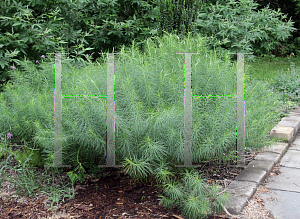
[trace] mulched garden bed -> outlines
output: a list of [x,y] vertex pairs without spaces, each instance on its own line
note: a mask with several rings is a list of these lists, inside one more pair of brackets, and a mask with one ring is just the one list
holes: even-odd
[[[0,196],[0,218],[6,219],[15,218],[46,218],[64,212],[70,215],[65,217],[61,216],[52,218],[145,218],[175,218],[179,219],[184,218],[178,209],[174,208],[171,211],[159,205],[158,194],[162,194],[160,189],[153,184],[148,183],[144,184],[139,182],[135,182],[122,172],[116,168],[106,168],[103,174],[107,173],[107,177],[93,178],[88,178],[84,183],[76,185],[76,194],[74,199],[65,198],[65,202],[56,205],[57,209],[53,210],[47,211],[50,207],[51,199],[47,201],[45,196],[38,196],[38,198],[25,198],[22,202],[18,196],[4,201]],[[204,161],[202,168],[198,168],[199,173],[204,175],[202,177],[208,184],[215,183],[223,186],[229,184],[243,169],[243,167],[236,167],[228,163],[224,164],[208,166]],[[257,153],[253,152],[245,152],[246,164],[253,160]],[[228,218],[225,213],[217,215],[212,215],[208,216],[209,219],[216,218]],[[65,171],[62,175],[64,180],[70,180]],[[37,169],[41,174],[45,172],[44,168]]]

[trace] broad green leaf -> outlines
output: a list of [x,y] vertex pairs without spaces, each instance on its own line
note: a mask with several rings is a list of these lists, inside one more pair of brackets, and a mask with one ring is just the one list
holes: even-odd
[[23,24],[21,23],[15,23],[11,26],[17,26]]

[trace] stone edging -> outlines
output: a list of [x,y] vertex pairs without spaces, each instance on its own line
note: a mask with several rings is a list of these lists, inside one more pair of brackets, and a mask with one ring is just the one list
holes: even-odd
[[229,202],[224,206],[230,214],[237,215],[241,213],[243,209],[256,192],[258,187],[262,184],[273,169],[280,161],[283,156],[292,143],[295,139],[298,133],[300,125],[300,107],[289,113],[287,117],[282,118],[282,120],[271,130],[270,135],[272,138],[277,137],[281,140],[284,140],[284,142],[280,142],[275,145],[269,146],[264,147],[261,151],[245,168],[227,187],[226,190],[228,193]]

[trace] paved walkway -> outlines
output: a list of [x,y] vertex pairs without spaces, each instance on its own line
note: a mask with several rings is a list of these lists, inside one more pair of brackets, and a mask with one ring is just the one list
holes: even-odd
[[280,165],[278,169],[281,173],[273,177],[269,177],[264,185],[267,188],[272,192],[270,193],[263,193],[258,196],[264,200],[265,208],[271,211],[275,218],[282,219],[295,219],[300,218],[300,135],[298,134],[279,163]]
[[[227,190],[229,194],[229,203],[225,207],[232,215],[239,215],[248,202],[253,196],[260,185],[263,185],[271,192],[258,194],[258,197],[264,200],[265,208],[271,212],[276,219],[296,219],[300,218],[300,106],[298,109],[294,110],[286,117],[285,117],[271,130],[270,135],[286,141],[265,148],[256,156],[254,160],[250,162],[240,174],[228,185]],[[272,177],[268,177],[270,173],[278,163],[280,174]]]

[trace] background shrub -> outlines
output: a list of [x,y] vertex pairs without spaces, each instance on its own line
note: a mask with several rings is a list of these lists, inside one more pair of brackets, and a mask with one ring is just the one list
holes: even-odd
[[[32,0],[6,0],[0,6],[0,61],[0,91],[3,90],[3,86],[10,80],[8,72],[12,66],[16,67],[20,65],[19,61],[25,58],[34,63],[47,53],[56,52],[69,52],[71,58],[75,61],[83,62],[88,59],[106,62],[98,52],[119,52],[122,45],[129,46],[134,38],[140,50],[144,49],[146,39],[155,36],[162,36],[164,32],[171,33],[175,32],[182,38],[192,31],[194,36],[198,34],[209,37],[210,48],[216,48],[227,51],[243,50],[247,52],[254,51],[255,55],[270,51],[289,37],[291,32],[295,30],[291,21],[286,22],[282,21],[286,16],[279,12],[267,8],[257,11],[257,4],[250,0],[235,1],[231,0],[215,1],[189,1],[177,0],[173,3],[167,4],[162,0],[135,1],[131,0],[107,1],[96,1],[80,0],[76,1],[64,0],[58,0],[54,3],[49,0],[42,1]],[[170,19],[166,19],[171,12],[175,15]],[[166,2],[174,2],[170,0]]]
[[253,0],[243,0],[237,1],[233,0],[229,0],[225,3],[216,3],[216,5],[211,5],[205,8],[198,16],[196,23],[197,32],[202,35],[210,37],[209,43],[212,48],[217,48],[230,50],[232,52],[239,52],[243,51],[249,53],[254,52],[255,55],[268,53],[277,45],[286,40],[291,36],[292,31],[296,30],[293,26],[294,22],[290,21],[284,23],[283,19],[287,17],[280,12],[266,8],[257,11],[258,4],[253,2]]

